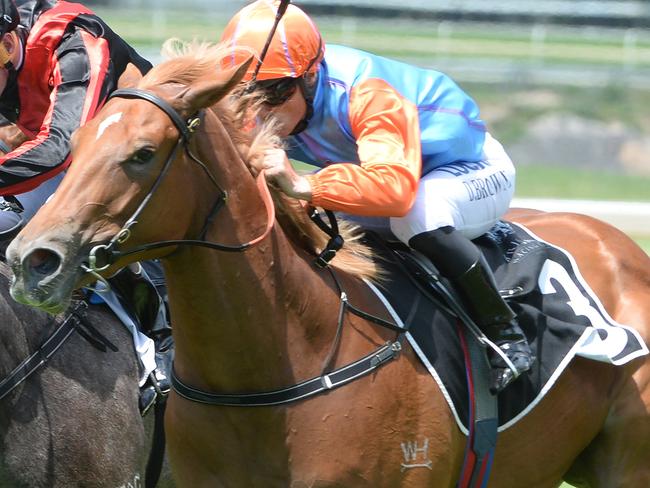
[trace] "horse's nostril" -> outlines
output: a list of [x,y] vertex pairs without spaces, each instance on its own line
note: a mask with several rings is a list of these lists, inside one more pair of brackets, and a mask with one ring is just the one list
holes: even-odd
[[31,270],[41,275],[46,276],[51,274],[59,267],[61,260],[57,254],[51,251],[44,249],[35,249],[30,253],[26,262]]

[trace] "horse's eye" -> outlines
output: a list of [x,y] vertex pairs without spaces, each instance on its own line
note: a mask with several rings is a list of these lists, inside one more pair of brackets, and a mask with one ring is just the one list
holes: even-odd
[[129,159],[129,163],[130,162],[138,164],[143,164],[148,163],[152,159],[154,155],[154,151],[150,149],[146,148],[141,148],[134,153]]

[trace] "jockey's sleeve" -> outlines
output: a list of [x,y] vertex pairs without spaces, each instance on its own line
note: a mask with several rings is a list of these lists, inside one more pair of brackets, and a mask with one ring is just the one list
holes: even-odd
[[308,177],[312,188],[312,203],[323,208],[359,215],[396,217],[405,215],[414,203],[422,168],[420,130],[417,107],[411,102],[403,97],[385,81],[373,78],[354,86],[350,94],[349,117],[353,135],[356,139],[360,164],[333,164]]
[[67,168],[70,162],[70,139],[73,132],[87,120],[93,116],[100,102],[100,91],[108,69],[109,55],[107,41],[102,38],[97,38],[82,29],[78,29],[68,34],[60,44],[52,58],[52,66],[42,68],[49,69],[51,82],[50,104],[39,131],[34,139],[27,141],[11,152],[0,158],[0,195],[8,195],[19,194],[33,189],[43,182]]

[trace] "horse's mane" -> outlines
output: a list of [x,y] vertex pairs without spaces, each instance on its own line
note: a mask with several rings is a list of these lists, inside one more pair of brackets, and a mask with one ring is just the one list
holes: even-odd
[[[226,64],[224,59],[231,54],[231,49],[222,44],[201,43],[197,42],[185,43],[175,39],[170,39],[163,45],[163,55],[168,59],[154,68],[139,82],[139,87],[145,89],[159,85],[172,83],[187,85],[212,73]],[[254,92],[239,89],[235,91],[236,96],[227,97],[218,103],[219,110],[214,110],[215,115],[220,119],[252,173],[257,174],[265,151],[270,148],[283,146],[281,140],[277,135],[272,121],[252,130],[245,128],[246,122],[254,119],[259,106],[259,96]],[[289,236],[305,249],[315,254],[324,249],[329,237],[310,220],[304,209],[297,200],[288,197],[276,189],[271,188],[276,206],[279,221]],[[360,241],[362,234],[357,226],[339,220],[339,230],[345,241],[345,245],[332,261],[331,265],[363,278],[380,279],[381,271],[374,261],[371,249]]]

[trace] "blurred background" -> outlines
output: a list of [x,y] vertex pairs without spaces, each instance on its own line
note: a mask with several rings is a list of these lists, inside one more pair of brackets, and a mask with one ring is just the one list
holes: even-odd
[[[314,17],[327,42],[345,44],[450,74],[479,104],[491,132],[503,143],[518,167],[517,204],[552,210],[566,210],[590,213],[611,222],[635,237],[650,253],[650,0],[304,0],[294,2]],[[217,41],[228,18],[248,2],[237,0],[86,0],[112,27],[154,63],[160,60],[160,44],[169,37]]]

